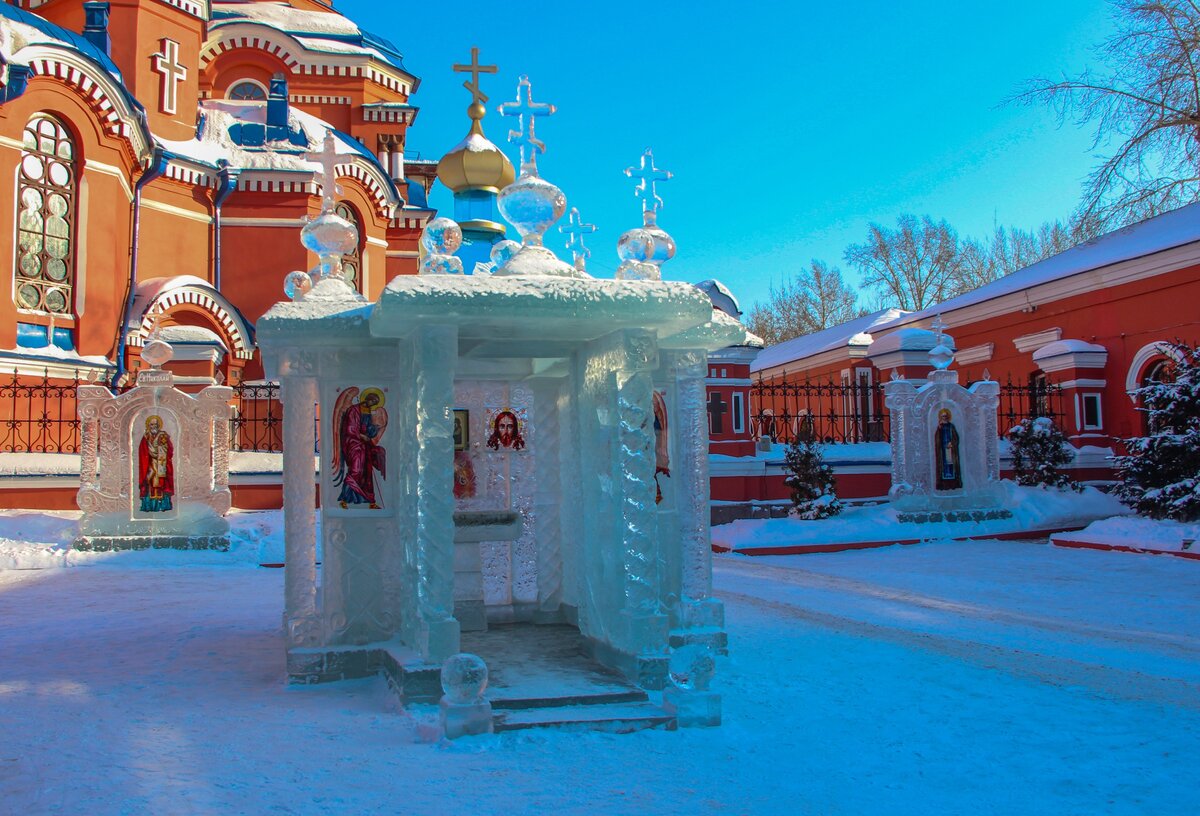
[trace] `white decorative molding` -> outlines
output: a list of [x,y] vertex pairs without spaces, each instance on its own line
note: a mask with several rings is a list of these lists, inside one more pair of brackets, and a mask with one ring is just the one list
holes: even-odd
[[162,290],[146,307],[136,331],[130,332],[127,340],[128,346],[141,347],[150,333],[158,317],[178,305],[187,304],[198,306],[215,318],[231,341],[232,350],[238,359],[252,359],[255,349],[250,327],[232,305],[219,293],[214,290],[200,288],[199,282]]
[[291,94],[288,101],[300,104],[318,104],[341,105],[349,105],[353,103],[351,97],[345,96],[312,95],[297,94]]
[[1107,364],[1108,351],[1104,346],[1077,340],[1060,340],[1046,344],[1033,353],[1032,359],[1043,372],[1050,373],[1073,369],[1103,369]]
[[165,171],[164,176],[192,186],[198,186],[211,188],[215,186],[215,178],[213,174],[200,169],[188,166],[173,159],[168,165]]
[[1063,389],[1102,389],[1106,387],[1107,383],[1107,379],[1096,379],[1078,378],[1080,379],[1067,380],[1056,384]]
[[955,356],[955,363],[960,366],[969,365],[986,361],[992,359],[994,351],[994,343],[989,342],[984,344],[970,347],[957,352]]
[[194,0],[157,0],[161,3],[173,7],[201,20],[207,21],[209,18],[207,12],[207,3],[201,3]]
[[1133,357],[1126,376],[1126,392],[1135,403],[1136,398],[1133,392],[1139,388],[1142,373],[1149,362],[1158,357],[1163,357],[1177,361],[1181,361],[1181,357],[1174,349],[1169,340],[1162,340],[1146,344]]
[[1018,351],[1023,353],[1033,351],[1050,343],[1060,340],[1062,335],[1061,328],[1057,327],[1013,338],[1013,342]]
[[141,204],[141,206],[147,209],[165,213],[177,217],[208,224],[212,224],[212,217],[206,213],[197,212],[161,202],[143,198]]

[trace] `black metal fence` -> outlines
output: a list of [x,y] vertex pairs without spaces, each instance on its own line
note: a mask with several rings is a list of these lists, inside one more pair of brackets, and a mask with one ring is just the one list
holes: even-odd
[[[0,376],[0,452],[55,453],[79,453],[80,423],[77,411],[76,388],[82,384],[105,384],[89,380],[79,372],[63,377],[53,376],[46,370],[39,376],[13,372]],[[231,449],[238,451],[280,452],[282,448],[282,407],[279,397],[279,385],[272,383],[233,385],[233,416],[231,420]]]
[[[828,443],[887,442],[890,438],[890,421],[884,402],[882,384],[865,382],[813,382],[759,381],[750,386],[751,432],[755,439],[766,437],[785,444],[798,436]],[[0,378],[0,452],[78,453],[80,424],[77,413],[76,387],[90,382],[78,373],[67,377],[21,375],[15,371]],[[231,448],[237,451],[281,452],[282,448],[282,407],[277,383],[258,383],[234,385]],[[1001,384],[997,426],[1001,436],[1024,418],[1050,417],[1061,428],[1064,424],[1062,389],[1039,380],[1017,385],[1010,380]]]
[[[775,381],[759,381],[752,384],[750,392],[752,434],[757,440],[764,437],[787,444],[797,437],[835,444],[890,441],[890,419],[884,400],[884,385],[863,380],[844,382],[789,382],[782,378]],[[1024,384],[1015,384],[1010,380],[1001,384],[998,411],[998,432],[1003,436],[1024,418],[1049,417],[1061,428],[1064,420],[1062,388],[1037,380]]]

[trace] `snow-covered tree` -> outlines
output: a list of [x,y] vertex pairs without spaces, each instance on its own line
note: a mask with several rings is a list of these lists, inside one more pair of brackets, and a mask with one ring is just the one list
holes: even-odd
[[1152,383],[1137,390],[1136,396],[1148,418],[1149,436],[1124,440],[1128,455],[1116,458],[1119,482],[1117,496],[1141,515],[1191,522],[1200,519],[1200,348],[1176,341],[1163,348],[1163,352],[1176,359],[1173,382]]
[[1009,431],[1010,450],[1017,483],[1024,486],[1036,486],[1041,485],[1061,488],[1082,489],[1073,479],[1060,469],[1073,461],[1074,453],[1064,433],[1047,416],[1023,420]]
[[824,462],[820,444],[812,438],[802,438],[798,435],[786,448],[784,469],[789,474],[785,479],[785,484],[790,488],[793,507],[791,516],[805,520],[814,520],[837,515],[843,509],[836,495],[832,468]]

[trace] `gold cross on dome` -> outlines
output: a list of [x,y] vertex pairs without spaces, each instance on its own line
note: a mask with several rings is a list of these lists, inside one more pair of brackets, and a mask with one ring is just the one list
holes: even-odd
[[471,73],[471,79],[463,82],[463,86],[473,94],[473,102],[482,104],[488,102],[488,96],[483,93],[479,85],[479,77],[480,73],[496,74],[498,69],[496,65],[481,65],[478,60],[479,47],[471,47],[471,64],[454,64],[451,69],[455,72]]

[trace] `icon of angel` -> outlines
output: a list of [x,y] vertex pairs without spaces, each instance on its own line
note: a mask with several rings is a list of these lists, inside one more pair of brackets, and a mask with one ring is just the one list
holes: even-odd
[[340,489],[337,500],[343,509],[353,506],[367,505],[371,510],[382,507],[381,484],[386,478],[386,450],[380,443],[389,421],[384,407],[387,395],[380,389],[372,386],[361,391],[356,387],[348,387],[337,397],[333,414],[333,444],[332,467],[334,485]]

